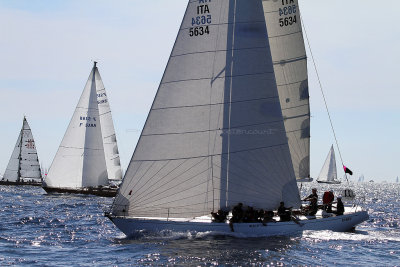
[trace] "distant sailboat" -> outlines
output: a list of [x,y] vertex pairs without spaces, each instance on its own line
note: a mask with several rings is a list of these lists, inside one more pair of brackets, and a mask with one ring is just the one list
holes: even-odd
[[[122,184],[110,212],[106,214],[119,229],[129,236],[143,230],[157,232],[164,230],[173,231],[203,231],[229,235],[232,230],[227,221],[220,223],[214,221],[210,213],[220,210],[229,211],[239,203],[256,209],[275,210],[283,200],[286,206],[301,207],[299,190],[296,181],[302,178],[309,178],[309,114],[304,45],[298,44],[302,41],[300,16],[297,1],[221,0],[217,1],[189,1],[186,12],[162,80]],[[329,218],[302,216],[296,221],[263,224],[259,222],[245,223],[235,223],[234,231],[242,236],[286,235],[307,230],[323,230],[346,231],[369,218],[367,212],[357,207],[343,215]],[[275,64],[287,64],[288,69],[297,69],[293,71],[280,70],[279,75],[290,75],[290,79],[277,79]],[[284,99],[279,88],[291,89]],[[305,105],[304,113],[299,113],[300,105]],[[294,90],[301,90],[303,99]],[[291,155],[304,148],[300,155]],[[282,99],[290,104],[282,106]],[[288,132],[298,132],[292,137]],[[277,56],[270,53],[282,53]]]
[[92,70],[69,125],[51,166],[48,173],[43,187],[46,192],[90,194],[110,197],[115,196],[117,189],[115,186],[110,186],[110,181],[120,181],[122,175],[119,158],[117,143],[109,105],[106,92],[97,67],[95,62]]
[[317,182],[320,183],[336,184],[340,184],[341,182],[337,180],[337,174],[336,161],[334,149],[333,145],[332,145],[325,162],[318,177]]
[[35,143],[32,133],[31,129],[25,116],[23,120],[23,125],[19,135],[15,146],[6,170],[2,179],[0,182],[0,185],[26,185],[41,186],[42,180],[41,170]]

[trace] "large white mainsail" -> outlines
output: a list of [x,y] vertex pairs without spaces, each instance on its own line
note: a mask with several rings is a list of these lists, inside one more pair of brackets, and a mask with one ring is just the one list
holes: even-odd
[[95,68],[95,78],[97,94],[98,105],[101,125],[101,130],[103,138],[103,143],[106,162],[108,175],[108,179],[111,181],[120,182],[122,179],[122,174],[119,154],[116,136],[109,101],[106,90],[101,78],[98,68]]
[[9,162],[5,171],[3,178],[4,181],[15,182],[21,182],[32,181],[40,182],[41,178],[41,171],[34,139],[32,133],[31,129],[25,117],[24,117],[23,121],[23,125],[19,135],[15,146]]
[[95,63],[71,120],[45,180],[46,186],[52,188],[69,188],[76,189],[86,187],[95,187],[108,184],[108,178],[103,141],[97,96],[96,77],[97,68]]
[[295,174],[297,179],[302,181],[310,180],[310,115],[307,64],[307,59],[302,30],[298,0],[262,0],[264,9],[269,40],[275,73],[285,126]]
[[289,206],[300,206],[300,199],[287,140],[277,88],[262,5],[262,1],[234,0],[206,1],[189,1],[188,6],[165,72],[145,125],[118,194],[113,205],[112,214],[117,216],[190,218],[196,216],[209,215],[212,210],[231,207],[240,202],[257,208],[276,209],[282,200]]
[[318,182],[329,183],[339,183],[341,182],[337,180],[337,171],[335,154],[333,145],[332,145],[321,171],[317,180]]

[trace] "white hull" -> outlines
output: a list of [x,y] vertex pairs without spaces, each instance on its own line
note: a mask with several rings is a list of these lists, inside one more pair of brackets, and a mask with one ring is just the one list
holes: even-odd
[[233,235],[241,237],[257,237],[268,236],[293,235],[300,234],[305,230],[329,230],[339,232],[351,231],[356,225],[366,221],[369,217],[366,211],[358,211],[353,213],[349,213],[341,216],[336,216],[325,218],[307,219],[304,217],[299,224],[292,221],[288,222],[271,222],[264,225],[261,223],[240,223],[234,224],[234,232],[232,232],[228,223],[215,223],[208,220],[195,219],[190,221],[183,221],[160,219],[136,218],[110,217],[114,224],[127,236],[134,236],[142,231],[157,233],[162,231],[183,232],[205,232],[226,235]]
[[341,184],[341,181],[319,181],[317,180],[318,183],[333,184]]

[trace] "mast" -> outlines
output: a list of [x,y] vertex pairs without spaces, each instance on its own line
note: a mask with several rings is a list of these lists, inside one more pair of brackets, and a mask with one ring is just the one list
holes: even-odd
[[229,177],[230,161],[231,131],[231,127],[232,105],[232,98],[233,74],[233,70],[234,66],[233,62],[235,49],[234,48],[235,39],[236,19],[236,0],[234,0],[233,24],[232,39],[232,43],[230,48],[231,50],[231,62],[232,62],[230,70],[230,78],[229,99],[229,108],[228,129],[228,152],[227,157],[226,180],[226,190],[225,197],[226,199],[225,206],[229,207]]
[[20,134],[21,138],[20,137],[19,147],[18,164],[18,169],[17,182],[20,182],[21,180],[21,168],[22,152],[22,144],[24,132],[24,123],[26,119],[24,115],[23,122]]

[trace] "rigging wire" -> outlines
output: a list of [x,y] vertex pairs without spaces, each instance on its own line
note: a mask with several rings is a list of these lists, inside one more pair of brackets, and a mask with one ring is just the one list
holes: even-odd
[[[330,124],[338,150],[341,162],[343,167],[345,166],[343,160],[341,152],[336,134],[333,124],[333,123],[329,110],[327,103],[327,102],[319,74],[313,54],[310,43],[305,26],[304,22],[302,17],[300,16],[301,21],[304,31],[306,39],[310,52],[311,57],[316,74],[319,85],[323,98],[326,110],[329,118]],[[345,171],[345,175],[347,183],[349,183],[349,181],[346,173]]]

